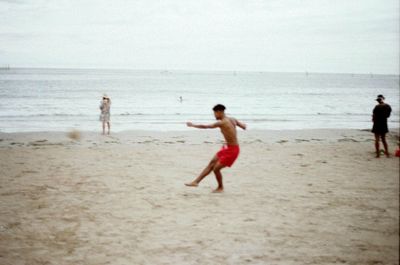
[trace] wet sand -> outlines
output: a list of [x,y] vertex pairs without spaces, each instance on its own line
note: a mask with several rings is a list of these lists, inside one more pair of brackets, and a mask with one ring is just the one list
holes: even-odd
[[[103,136],[93,133],[83,133],[79,142],[67,138],[66,133],[36,133],[0,134],[0,264],[89,264],[310,264],[399,264],[399,159],[394,157],[374,159],[373,134],[358,130],[306,130],[302,131],[254,131],[240,132],[241,154],[233,168],[223,170],[225,189],[224,194],[210,194],[216,186],[215,176],[211,175],[196,188],[186,187],[184,183],[192,180],[220,148],[222,138],[217,131],[163,132],[126,132]],[[391,133],[388,139],[393,154],[399,136]]]

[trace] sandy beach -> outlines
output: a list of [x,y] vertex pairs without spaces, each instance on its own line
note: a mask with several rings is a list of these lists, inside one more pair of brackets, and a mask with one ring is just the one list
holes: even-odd
[[374,155],[373,136],[369,131],[355,130],[240,131],[241,154],[233,168],[223,170],[225,189],[224,194],[210,194],[211,190],[217,186],[212,174],[197,188],[184,187],[184,183],[192,180],[203,168],[220,147],[222,139],[218,131],[194,131],[179,132],[149,132],[143,131],[123,132],[105,136],[90,132],[83,132],[79,141],[68,139],[65,132],[21,133],[0,133],[0,265],[37,264],[87,264],[267,264],[271,265],[312,264],[399,264],[399,159],[393,156],[399,137],[395,130],[388,137],[392,157],[376,159]]

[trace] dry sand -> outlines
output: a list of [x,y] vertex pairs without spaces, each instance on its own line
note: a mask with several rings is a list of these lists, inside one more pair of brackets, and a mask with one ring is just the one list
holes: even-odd
[[[313,130],[309,131],[256,131],[240,132],[241,154],[234,167],[223,171],[226,189],[224,194],[210,194],[211,189],[217,185],[212,174],[197,188],[184,187],[183,183],[192,180],[203,168],[220,146],[221,137],[217,131],[163,132],[127,132],[104,136],[93,133],[82,133],[80,142],[67,139],[66,133],[36,133],[0,134],[0,265],[37,264],[275,264],[283,265],[300,264],[399,264],[399,159],[394,157],[374,159],[372,133],[356,130]],[[393,154],[398,136],[392,134],[388,139]]]

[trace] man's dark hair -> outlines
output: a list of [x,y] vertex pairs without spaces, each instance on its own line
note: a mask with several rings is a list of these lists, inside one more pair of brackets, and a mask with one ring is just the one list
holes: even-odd
[[226,109],[224,105],[220,104],[218,104],[213,107],[213,111],[224,111]]

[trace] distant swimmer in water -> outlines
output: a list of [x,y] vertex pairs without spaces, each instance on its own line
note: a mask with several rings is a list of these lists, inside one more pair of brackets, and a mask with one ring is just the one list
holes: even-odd
[[102,125],[103,135],[105,135],[105,129],[107,123],[108,131],[108,136],[110,133],[110,111],[111,101],[109,97],[105,94],[104,94],[101,102],[99,107],[101,111],[100,118],[101,123],[102,121]]
[[183,100],[183,97],[181,96],[180,95],[179,100],[182,104]]
[[204,170],[200,174],[196,179],[189,183],[184,184],[187,186],[193,187],[197,187],[202,180],[213,171],[215,175],[218,183],[218,187],[212,192],[223,192],[224,187],[223,184],[221,170],[226,167],[231,167],[239,155],[240,150],[238,141],[237,136],[236,125],[246,131],[246,125],[236,119],[225,115],[225,106],[218,104],[213,109],[215,118],[219,121],[212,124],[206,125],[196,125],[191,122],[187,122],[187,126],[202,129],[208,129],[219,128],[225,139],[226,143],[216,155],[212,159]]
[[384,102],[385,99],[383,95],[378,95],[376,100],[378,103],[373,110],[373,114],[372,116],[373,126],[372,131],[375,135],[375,143],[376,157],[378,158],[380,157],[380,153],[379,140],[381,139],[385,150],[385,154],[388,158],[390,156],[386,139],[386,134],[389,132],[388,127],[387,120],[390,116],[392,110],[390,105]]

